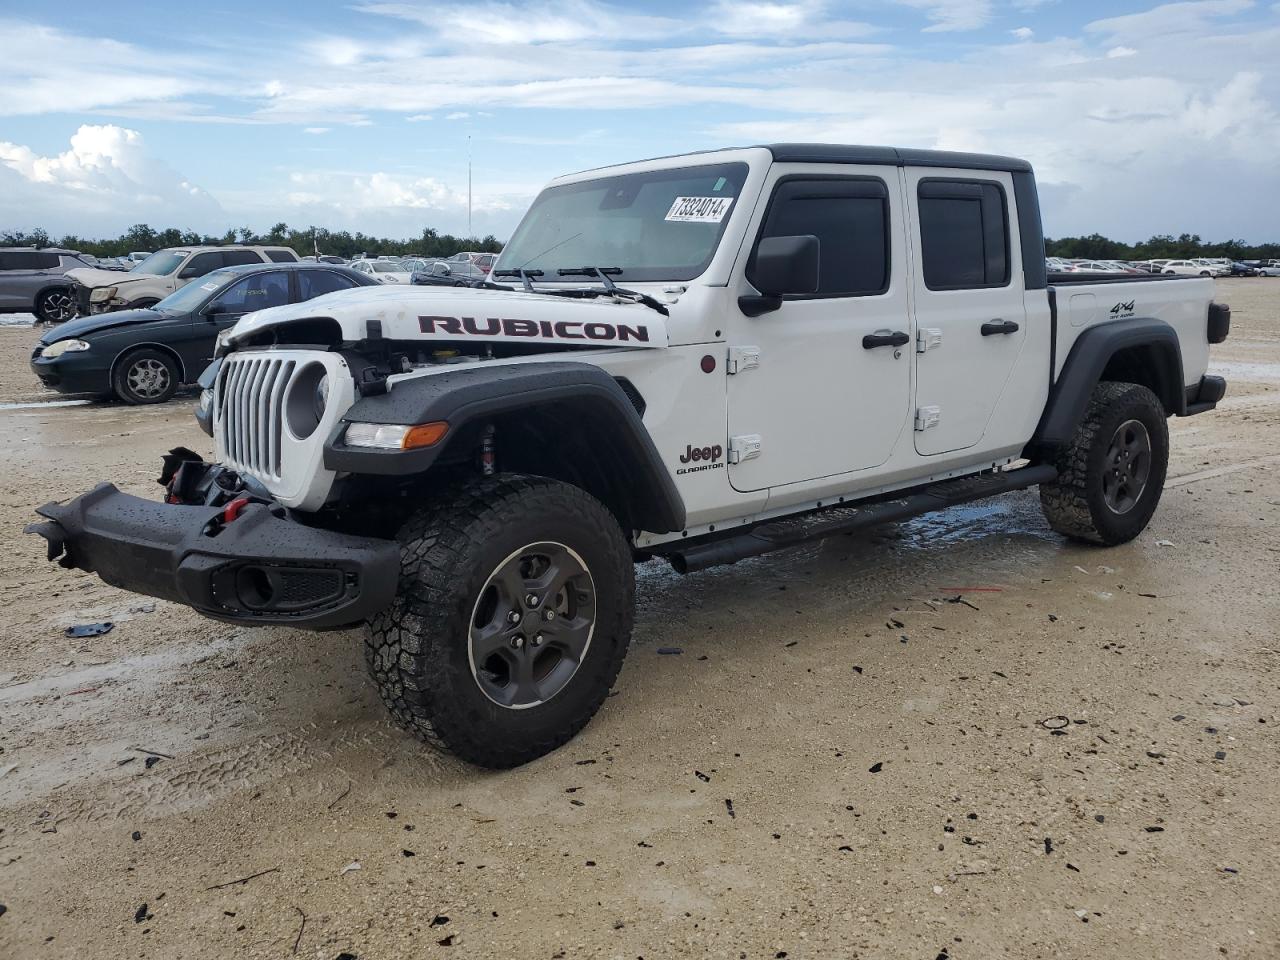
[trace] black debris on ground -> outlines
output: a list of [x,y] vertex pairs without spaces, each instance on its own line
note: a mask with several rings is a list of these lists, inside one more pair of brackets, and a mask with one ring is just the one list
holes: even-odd
[[161,757],[152,755],[146,757],[144,762],[146,770],[151,768],[162,760]]
[[144,902],[135,910],[134,919],[135,924],[139,924],[147,920],[151,919],[153,915],[148,911],[148,904]]
[[450,918],[446,915],[435,915],[428,926],[433,927],[446,925],[450,922]]
[[1044,849],[1046,855],[1052,854],[1054,847],[1050,837],[1045,837],[1043,840]]
[[728,816],[732,819],[736,819],[736,814],[733,802],[731,799],[726,798],[724,802]]
[[104,635],[114,629],[114,622],[96,622],[85,624],[79,624],[68,627],[64,631],[66,636],[76,638],[92,637]]
[[861,675],[863,672],[863,667],[855,665],[852,669],[857,674]]
[[697,778],[701,781],[705,783],[709,783],[711,781],[711,777],[701,771],[695,770],[694,773]]
[[141,831],[136,830],[132,832],[131,837],[133,841],[140,841],[143,835]]
[[873,774],[881,772],[883,766],[883,762],[876,762],[870,767],[868,772]]
[[414,851],[407,849],[402,849],[402,856],[407,858],[416,856],[416,853]]
[[658,655],[662,655],[666,656],[673,655],[680,655],[683,653],[683,649],[678,647],[659,647],[657,650]]

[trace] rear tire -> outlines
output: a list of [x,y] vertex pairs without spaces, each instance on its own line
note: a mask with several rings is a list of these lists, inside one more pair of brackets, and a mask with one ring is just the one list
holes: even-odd
[[143,348],[129,353],[117,363],[112,376],[113,393],[122,401],[135,405],[157,404],[169,400],[177,390],[182,379],[177,364],[171,356],[159,350]]
[[1071,539],[1110,547],[1132,540],[1145,529],[1158,504],[1166,476],[1168,456],[1168,435],[1165,411],[1159,399],[1148,388],[1136,384],[1103,381],[1094,388],[1083,419],[1069,443],[1057,455],[1058,481],[1040,486],[1041,507],[1051,528]]
[[41,293],[35,303],[35,314],[41,322],[52,324],[65,322],[74,318],[77,312],[74,298],[69,288],[54,288]]
[[426,743],[483,767],[510,768],[552,752],[576,735],[599,709],[616,679],[629,643],[634,607],[634,569],[629,545],[611,512],[583,490],[551,479],[513,474],[467,484],[409,519],[399,533],[402,562],[398,595],[389,609],[369,621],[365,659],[381,697],[397,721]]

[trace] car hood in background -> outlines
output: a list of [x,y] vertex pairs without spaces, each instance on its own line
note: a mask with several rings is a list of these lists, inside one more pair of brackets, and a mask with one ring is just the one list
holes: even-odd
[[57,325],[42,336],[41,342],[46,345],[59,340],[79,337],[117,327],[161,320],[172,315],[162,313],[149,308],[144,308],[106,313],[71,320]]
[[138,274],[131,271],[115,271],[96,268],[76,268],[67,272],[65,276],[86,287],[119,286],[123,284],[143,279],[155,279],[158,275],[150,274]]

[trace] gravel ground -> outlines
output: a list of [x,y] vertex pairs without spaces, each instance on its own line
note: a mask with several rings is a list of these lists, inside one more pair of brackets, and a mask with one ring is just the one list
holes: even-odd
[[[358,635],[230,628],[51,567],[23,528],[38,503],[76,495],[103,478],[152,497],[160,453],[179,443],[210,454],[185,401],[146,410],[97,403],[51,407],[26,368],[33,331],[0,328],[0,590],[0,945],[6,957],[484,957],[967,958],[1274,957],[1280,946],[1277,881],[1280,720],[1280,537],[1280,280],[1220,281],[1219,297],[1234,306],[1233,337],[1213,353],[1231,388],[1218,412],[1174,423],[1170,483],[1150,529],[1134,543],[1108,551],[1070,545],[1048,531],[1033,491],[681,579],[656,562],[641,567],[636,638],[615,694],[583,735],[552,756],[511,773],[481,772],[429,752],[389,723],[364,674]],[[102,638],[69,639],[65,626],[106,619],[116,627]]]

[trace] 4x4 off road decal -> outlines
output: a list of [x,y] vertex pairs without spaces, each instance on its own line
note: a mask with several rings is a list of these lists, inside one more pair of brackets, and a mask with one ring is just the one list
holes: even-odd
[[1135,305],[1136,301],[1132,300],[1127,302],[1121,302],[1114,305],[1109,312],[1110,316],[1114,319],[1132,316],[1135,311]]
[[617,341],[650,342],[649,329],[644,325],[613,324],[598,322],[559,321],[555,322],[508,318],[487,318],[431,316],[419,316],[420,331],[427,334],[441,332],[456,336],[478,336],[537,337],[566,340]]
[[680,475],[709,470],[722,469],[724,465],[721,461],[723,454],[723,446],[717,445],[698,447],[687,445],[686,451],[680,455],[679,460],[681,464],[699,463],[699,465],[678,468],[675,474]]

